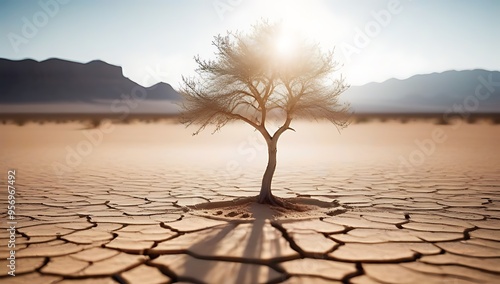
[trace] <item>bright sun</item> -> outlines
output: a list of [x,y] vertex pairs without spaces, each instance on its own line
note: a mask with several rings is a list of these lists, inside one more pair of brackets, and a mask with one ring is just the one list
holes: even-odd
[[276,38],[275,43],[275,47],[278,52],[282,54],[287,54],[291,52],[292,48],[292,44],[293,44],[291,39],[290,36],[283,34]]
[[285,29],[284,28],[274,40],[274,47],[276,52],[278,56],[283,58],[284,59],[288,59],[293,56],[296,50],[296,46],[297,42],[293,39],[295,39],[294,34],[289,30]]

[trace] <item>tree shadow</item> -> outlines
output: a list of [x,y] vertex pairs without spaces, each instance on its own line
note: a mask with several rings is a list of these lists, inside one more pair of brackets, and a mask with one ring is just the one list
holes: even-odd
[[[268,260],[261,259],[264,248],[264,242],[270,242],[271,250],[278,256],[281,254],[279,242],[279,238],[271,240],[265,238],[266,223],[269,223],[275,212],[266,205],[258,204],[251,205],[251,211],[255,219],[252,223],[239,223],[233,222],[222,228],[216,235],[201,242],[194,244],[189,248],[190,254],[200,259],[213,260],[213,264],[208,264],[201,267],[199,262],[195,261],[189,257],[184,265],[186,275],[197,275],[197,278],[207,280],[209,274],[213,269],[226,268],[226,267],[217,266],[218,262],[230,261],[238,263],[255,264],[257,265],[243,265],[236,271],[224,271],[220,273],[235,273],[234,283],[259,283],[259,276],[264,265],[272,263],[273,257]],[[234,247],[234,243],[238,246],[245,246],[241,255],[225,256],[218,255],[217,250],[227,244],[223,244],[225,237],[239,237],[241,232],[236,232],[233,230],[245,230],[239,226],[249,226],[250,230],[241,235],[241,239],[231,241],[233,248],[222,248],[226,251],[238,251],[239,247]],[[268,279],[272,280],[272,268],[270,267]],[[195,251],[202,251],[204,255],[196,255]],[[233,269],[228,266],[227,269]]]

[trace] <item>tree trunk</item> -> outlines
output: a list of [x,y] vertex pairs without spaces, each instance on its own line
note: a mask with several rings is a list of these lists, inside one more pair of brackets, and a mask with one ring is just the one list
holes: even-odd
[[272,194],[271,189],[272,179],[276,168],[277,162],[277,145],[276,140],[272,139],[267,143],[268,147],[268,162],[267,167],[262,180],[261,190],[258,199],[258,203],[262,203],[269,204],[278,205],[278,203]]

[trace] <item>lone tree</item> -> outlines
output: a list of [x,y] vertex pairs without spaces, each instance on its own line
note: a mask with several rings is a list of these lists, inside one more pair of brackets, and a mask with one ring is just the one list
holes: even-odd
[[[290,126],[293,119],[302,118],[325,119],[331,122],[339,129],[346,126],[349,113],[349,107],[339,103],[338,96],[348,88],[343,79],[333,79],[331,76],[338,64],[333,60],[333,51],[323,52],[317,43],[311,43],[303,37],[296,36],[285,29],[281,23],[270,23],[263,21],[255,25],[249,34],[228,32],[225,36],[215,36],[212,43],[217,49],[214,60],[201,60],[198,55],[195,60],[198,65],[197,76],[189,78],[183,77],[180,92],[184,96],[182,122],[188,126],[192,124],[201,125],[193,135],[197,134],[209,125],[215,125],[215,133],[231,121],[242,120],[260,132],[267,143],[268,153],[268,164],[262,179],[261,189],[257,201],[261,203],[284,206],[283,201],[273,196],[271,190],[271,185],[277,162],[277,143],[281,135],[288,130],[293,130]],[[269,120],[277,121],[281,126],[273,133],[269,131]]]

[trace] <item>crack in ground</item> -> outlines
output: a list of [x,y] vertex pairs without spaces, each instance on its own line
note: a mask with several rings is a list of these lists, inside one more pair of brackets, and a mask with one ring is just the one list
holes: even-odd
[[350,280],[354,278],[365,274],[364,270],[361,263],[360,262],[356,262],[355,265],[356,271],[348,274],[341,279],[342,283],[347,284],[351,283]]
[[475,226],[472,228],[468,228],[464,229],[463,233],[464,237],[464,240],[469,240],[470,238],[470,232],[474,231],[480,228],[477,227]]
[[301,258],[305,258],[308,254],[297,245],[293,239],[288,233],[285,228],[281,226],[282,225],[275,221],[273,221],[272,223],[271,221],[271,226],[281,232],[282,236],[289,244],[291,248],[297,252],[298,252],[301,257]]

